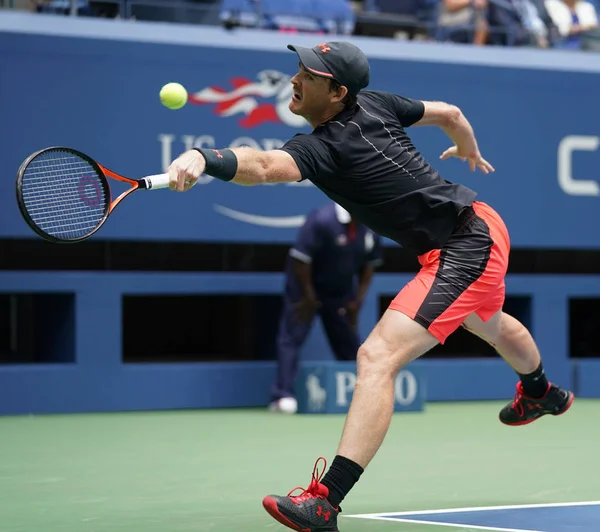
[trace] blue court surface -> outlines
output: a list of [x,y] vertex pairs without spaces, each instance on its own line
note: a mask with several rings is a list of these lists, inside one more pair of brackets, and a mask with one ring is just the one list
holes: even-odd
[[600,501],[530,505],[450,509],[412,512],[397,512],[374,514],[351,515],[346,517],[389,521],[406,524],[434,525],[472,530],[483,530],[501,532],[600,532]]

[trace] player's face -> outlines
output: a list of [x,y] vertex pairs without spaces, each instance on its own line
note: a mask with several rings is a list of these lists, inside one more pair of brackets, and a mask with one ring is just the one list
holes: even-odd
[[324,77],[314,75],[300,64],[300,70],[291,80],[293,87],[293,94],[288,107],[292,113],[302,116],[308,119],[311,117],[317,117],[325,113],[333,104],[330,98],[334,95],[330,89],[330,80]]

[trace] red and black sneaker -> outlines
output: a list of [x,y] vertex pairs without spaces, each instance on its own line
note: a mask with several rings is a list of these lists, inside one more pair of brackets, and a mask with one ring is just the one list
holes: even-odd
[[568,390],[564,390],[552,384],[548,384],[548,389],[544,396],[540,398],[533,398],[526,396],[523,392],[522,383],[518,382],[516,387],[517,392],[512,403],[507,405],[500,411],[499,418],[501,422],[507,425],[516,426],[528,424],[547,414],[555,415],[556,416],[565,413],[571,406],[574,400],[574,394]]
[[[337,517],[341,511],[340,507],[334,508],[327,499],[329,492],[328,488],[320,482],[326,468],[326,459],[321,457],[316,462],[313,470],[311,483],[306,490],[300,487],[289,492],[287,496],[277,496],[273,495],[267,496],[263,499],[263,506],[270,515],[283,525],[300,532],[338,532]],[[322,459],[324,463],[323,470],[318,475],[318,464]],[[295,496],[291,495],[300,488],[301,493]]]

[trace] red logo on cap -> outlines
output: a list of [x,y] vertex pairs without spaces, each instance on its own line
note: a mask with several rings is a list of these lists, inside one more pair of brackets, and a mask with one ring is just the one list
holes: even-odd
[[327,46],[326,42],[318,45],[320,48],[322,53],[325,53],[331,50],[331,48]]

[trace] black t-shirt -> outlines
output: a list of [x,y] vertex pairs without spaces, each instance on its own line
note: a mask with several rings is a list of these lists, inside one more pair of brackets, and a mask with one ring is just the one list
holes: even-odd
[[358,96],[358,106],[350,110],[344,110],[331,120],[319,126],[311,134],[298,134],[280,148],[294,157],[303,179],[309,180],[330,198],[350,212],[355,218],[377,233],[419,254],[442,247],[454,229],[460,209],[473,203],[476,193],[466,187],[446,181],[425,160],[413,145],[404,128],[410,126],[422,118],[425,109],[422,102],[380,91],[361,91]]

